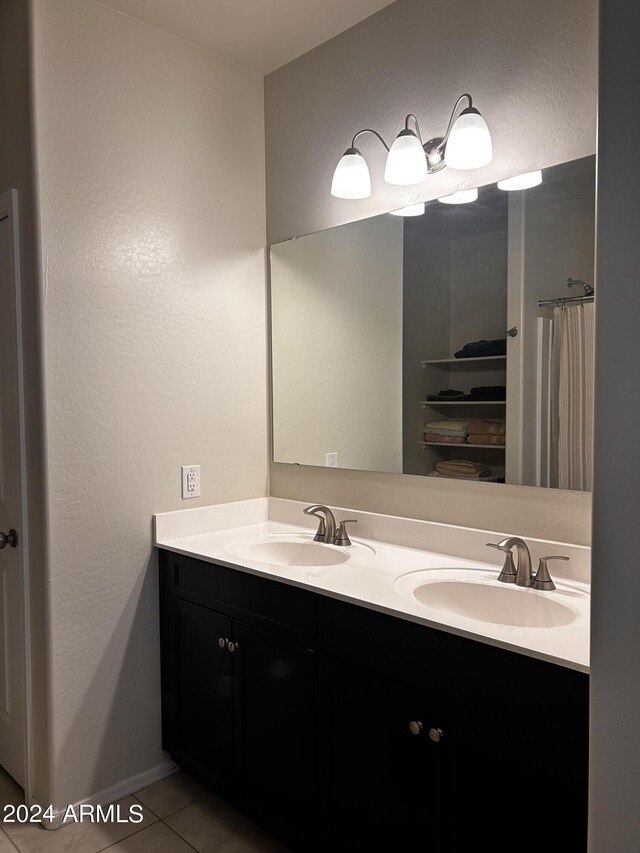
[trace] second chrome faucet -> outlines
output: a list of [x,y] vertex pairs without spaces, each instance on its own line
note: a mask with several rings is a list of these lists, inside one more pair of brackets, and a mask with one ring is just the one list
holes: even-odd
[[[505,560],[501,571],[498,577],[499,581],[506,583],[514,583],[518,586],[550,591],[556,588],[549,574],[547,561],[552,559],[569,560],[564,556],[550,556],[540,558],[538,570],[534,577],[532,569],[531,554],[525,541],[518,537],[508,537],[498,543],[487,543],[487,547],[497,548],[505,553]],[[514,564],[512,550],[515,546],[517,553],[517,568]]]
[[347,523],[357,523],[356,519],[346,519],[339,522],[336,529],[336,521],[332,511],[327,507],[323,505],[310,505],[304,509],[304,514],[316,516],[320,519],[318,528],[314,537],[314,541],[341,546],[349,546],[352,544],[347,532],[346,527]]

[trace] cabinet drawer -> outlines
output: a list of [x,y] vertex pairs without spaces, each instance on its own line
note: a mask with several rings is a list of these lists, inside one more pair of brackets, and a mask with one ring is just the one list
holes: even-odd
[[323,597],[319,603],[318,647],[323,651],[409,683],[464,706],[475,709],[496,719],[512,724],[585,754],[588,748],[588,676],[579,672],[387,615]]
[[244,618],[250,615],[252,623],[315,646],[317,616],[316,595],[270,579],[259,578],[236,570],[160,550],[160,564],[163,592],[207,606],[234,617]]

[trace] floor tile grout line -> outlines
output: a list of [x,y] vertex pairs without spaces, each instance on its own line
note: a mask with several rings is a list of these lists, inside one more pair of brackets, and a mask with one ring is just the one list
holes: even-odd
[[147,810],[155,817],[159,820],[163,819],[140,799],[135,795],[137,794],[132,794],[131,797],[145,809]]
[[191,849],[195,851],[195,853],[199,853],[198,848],[194,847],[191,843],[173,828],[162,819],[159,821],[164,825],[174,834],[188,845]]
[[2,833],[7,839],[11,845],[15,848],[18,853],[21,853],[20,849],[14,842],[9,835],[5,832],[4,828],[0,827],[0,830]]
[[152,814],[155,819],[135,830],[131,833],[116,841],[115,841],[108,845],[99,849],[94,853],[103,853],[119,843],[127,840],[156,824],[162,821],[158,818],[153,812]]
[[170,813],[158,819],[166,823],[166,819],[172,817],[187,808],[204,799],[213,794],[209,791],[205,791],[201,796]]

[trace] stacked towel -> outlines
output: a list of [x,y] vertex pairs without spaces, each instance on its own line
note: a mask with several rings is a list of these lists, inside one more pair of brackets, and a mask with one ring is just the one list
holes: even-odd
[[459,434],[466,437],[468,420],[438,420],[428,422],[425,426],[426,429],[433,432],[444,432],[444,434]]
[[[469,479],[469,478],[446,475],[440,474],[437,470],[433,469],[427,476],[434,478],[451,479]],[[504,477],[497,474],[493,474],[483,477],[479,480],[482,482],[497,482],[504,483]]]
[[443,431],[437,433],[426,431],[424,435],[424,440],[427,442],[446,443],[453,444],[464,444],[466,440],[465,436],[460,435],[442,434]]
[[477,420],[467,423],[467,430],[468,434],[467,441],[469,444],[505,446],[505,424],[504,420]]
[[494,419],[492,420],[479,420],[469,421],[466,425],[468,435],[485,435],[490,434],[500,436],[505,435],[505,420]]
[[467,438],[466,421],[441,420],[429,422],[425,424],[425,432],[424,441],[431,442],[461,444],[465,443]]
[[482,340],[465,344],[462,349],[454,353],[456,358],[464,358],[481,357],[506,355],[506,339],[498,339],[496,340]]
[[463,400],[465,396],[464,392],[454,389],[447,389],[438,391],[438,394],[428,394],[427,397],[428,401],[448,401]]
[[506,401],[506,386],[480,386],[471,389],[469,394],[465,395],[464,399],[471,401]]
[[482,463],[477,463],[462,459],[439,462],[436,466],[436,471],[441,475],[446,477],[479,480],[484,480],[491,476],[492,473],[490,468]]

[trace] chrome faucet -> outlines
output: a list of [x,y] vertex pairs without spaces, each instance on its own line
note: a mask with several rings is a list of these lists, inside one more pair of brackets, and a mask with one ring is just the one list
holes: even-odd
[[313,541],[334,544],[336,537],[336,523],[335,518],[331,510],[327,507],[323,505],[310,505],[303,510],[304,514],[316,516],[320,519],[319,525],[316,533]]
[[357,523],[356,519],[347,519],[340,521],[337,530],[335,517],[330,509],[323,505],[312,505],[307,507],[302,511],[306,514],[315,516],[320,519],[318,528],[314,537],[314,541],[341,546],[349,546],[352,544],[346,529],[347,523]]
[[[525,541],[518,537],[508,537],[498,543],[487,543],[487,547],[497,548],[505,553],[505,562],[497,580],[506,583],[514,583],[519,586],[526,587],[532,586],[534,581],[532,570],[531,554]],[[512,550],[515,546],[518,557],[516,569],[513,561]]]

